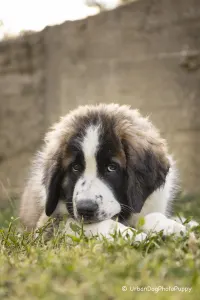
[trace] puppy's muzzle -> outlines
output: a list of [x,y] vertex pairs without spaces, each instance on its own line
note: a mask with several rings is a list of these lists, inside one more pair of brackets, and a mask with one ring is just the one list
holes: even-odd
[[93,201],[89,199],[83,199],[77,203],[77,212],[79,217],[84,219],[84,221],[93,221],[96,217],[98,208],[98,204]]

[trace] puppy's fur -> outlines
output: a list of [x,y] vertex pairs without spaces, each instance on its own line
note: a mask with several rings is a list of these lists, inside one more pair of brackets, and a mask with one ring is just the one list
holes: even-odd
[[120,106],[116,104],[102,104],[95,106],[82,106],[63,117],[59,123],[55,124],[45,138],[45,143],[41,151],[37,153],[32,166],[31,173],[23,194],[21,202],[20,215],[22,221],[29,230],[43,224],[43,220],[48,216],[59,216],[65,214],[78,222],[83,219],[85,224],[85,228],[100,233],[104,223],[108,233],[113,225],[112,218],[118,217],[118,228],[125,229],[125,225],[132,227],[136,226],[139,216],[147,217],[148,226],[144,226],[144,230],[148,231],[157,228],[174,232],[184,230],[182,225],[166,218],[170,213],[170,205],[176,189],[176,169],[174,161],[167,151],[166,143],[160,136],[158,132],[148,119],[141,116],[138,111],[134,110],[127,106]]

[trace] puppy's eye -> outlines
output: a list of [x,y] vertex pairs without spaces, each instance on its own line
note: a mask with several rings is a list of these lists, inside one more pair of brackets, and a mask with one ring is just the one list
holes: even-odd
[[72,170],[74,173],[78,173],[82,171],[82,165],[75,163],[73,164],[72,165]]
[[116,172],[117,168],[118,168],[117,164],[113,163],[110,163],[107,167],[107,169],[106,167],[107,172]]

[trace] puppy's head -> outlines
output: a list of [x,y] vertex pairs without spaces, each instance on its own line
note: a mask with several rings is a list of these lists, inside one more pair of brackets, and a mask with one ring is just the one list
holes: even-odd
[[79,220],[83,218],[85,222],[96,222],[111,218],[117,215],[123,220],[129,217],[131,213],[136,213],[140,212],[145,201],[151,193],[164,184],[169,168],[169,163],[167,157],[163,140],[161,140],[156,130],[149,121],[143,118],[135,111],[131,110],[127,107],[115,105],[102,105],[94,107],[84,107],[80,108],[62,120],[47,137],[46,154],[47,158],[44,170],[44,182],[47,194],[46,209],[46,213],[49,217],[55,210],[59,201],[66,204],[66,211],[73,217]]

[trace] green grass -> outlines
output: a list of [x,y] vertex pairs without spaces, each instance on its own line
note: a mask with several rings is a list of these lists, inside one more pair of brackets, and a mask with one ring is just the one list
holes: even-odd
[[[79,299],[97,300],[108,299],[132,299],[136,297],[140,299],[148,299],[155,296],[159,299],[198,299],[200,292],[200,228],[195,228],[196,241],[191,240],[189,236],[176,238],[173,236],[163,239],[161,234],[150,238],[148,242],[134,245],[131,240],[124,240],[119,236],[115,236],[113,242],[105,240],[101,242],[94,238],[89,240],[82,236],[69,239],[58,230],[50,241],[45,241],[42,232],[37,239],[32,233],[23,232],[18,229],[18,220],[10,217],[15,213],[7,209],[0,216],[1,229],[0,234],[0,299],[46,299],[50,300]],[[185,198],[181,200],[185,205],[178,204],[175,209],[184,211],[186,216],[193,215],[198,220],[200,216],[200,198]],[[157,289],[176,287],[183,288],[192,288],[192,292],[170,291],[157,291]],[[155,289],[155,291],[142,292],[131,290],[139,288]],[[127,291],[122,291],[122,286],[126,286]]]

